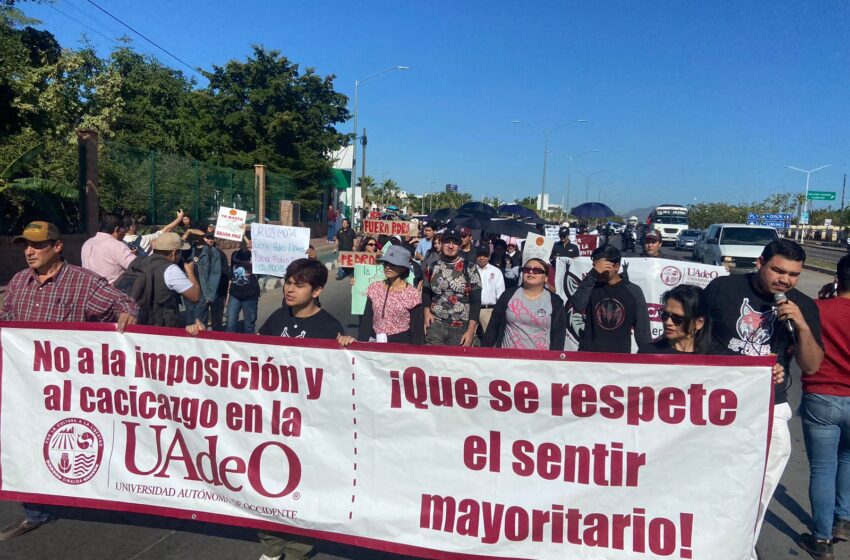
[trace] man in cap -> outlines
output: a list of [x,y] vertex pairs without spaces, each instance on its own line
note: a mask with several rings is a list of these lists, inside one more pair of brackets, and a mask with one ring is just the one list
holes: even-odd
[[[180,328],[184,325],[179,308],[181,296],[190,303],[197,303],[201,297],[201,288],[195,272],[195,263],[190,261],[184,264],[185,272],[177,264],[181,257],[181,251],[188,249],[189,245],[177,233],[165,232],[154,241],[152,254],[133,263],[130,269],[138,269],[144,279],[136,282],[130,291],[130,295],[137,301],[140,307],[139,323],[145,325]],[[189,318],[189,323],[196,322],[194,318]]]
[[126,232],[131,221],[115,214],[109,213],[102,216],[100,224],[100,231],[84,243],[81,250],[82,266],[105,278],[111,285],[115,282],[133,261],[136,257],[123,241]]
[[[0,310],[0,321],[81,322],[116,322],[118,332],[123,332],[126,326],[135,324],[138,310],[136,303],[128,296],[109,284],[103,277],[89,270],[66,263],[62,253],[64,246],[58,230],[55,225],[42,221],[35,221],[28,224],[21,235],[14,238],[13,243],[25,243],[24,253],[28,268],[17,273],[8,284],[3,306]],[[55,516],[41,507],[33,504],[24,504],[25,517],[0,530],[0,541],[14,538],[55,520]]]
[[630,282],[624,275],[619,273],[622,256],[620,250],[609,243],[594,250],[591,256],[593,267],[578,286],[572,298],[573,309],[585,315],[585,325],[579,345],[579,351],[630,353],[632,334],[638,345],[650,343],[652,336],[645,297],[640,287]]
[[436,262],[426,271],[422,296],[425,319],[426,336],[425,341],[427,345],[472,346],[479,317],[481,301],[481,280],[475,266],[465,261],[459,254],[462,235],[457,229],[451,229],[444,232],[440,260]]
[[662,236],[660,231],[656,229],[648,231],[644,238],[644,247],[643,256],[651,258],[660,258],[661,256]]
[[472,242],[472,230],[467,227],[460,228],[461,242],[461,246],[459,250],[459,255],[469,264],[474,265],[476,258],[476,253],[475,248]]
[[563,226],[559,229],[558,235],[560,240],[554,243],[550,257],[550,263],[553,267],[556,266],[558,256],[559,257],[565,257],[576,258],[580,256],[580,251],[578,246],[572,243],[569,239],[569,227]]

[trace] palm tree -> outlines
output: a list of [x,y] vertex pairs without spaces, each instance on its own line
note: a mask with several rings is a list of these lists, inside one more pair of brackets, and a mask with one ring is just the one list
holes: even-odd
[[358,185],[361,189],[362,206],[365,208],[371,207],[373,200],[373,196],[375,189],[375,181],[373,177],[367,175],[358,179]]

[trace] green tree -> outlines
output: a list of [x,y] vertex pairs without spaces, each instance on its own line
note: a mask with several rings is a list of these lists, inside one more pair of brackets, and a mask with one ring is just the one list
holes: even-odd
[[243,62],[233,60],[222,66],[216,66],[208,76],[211,83],[205,91],[211,108],[215,158],[220,165],[246,168],[256,163],[264,163],[274,169],[288,173],[300,188],[299,202],[307,214],[315,213],[320,203],[321,184],[329,178],[330,166],[327,154],[346,144],[348,137],[336,130],[335,126],[348,120],[347,98],[333,90],[333,76],[320,77],[311,67],[301,73],[300,68],[277,51],[254,45],[253,55]]

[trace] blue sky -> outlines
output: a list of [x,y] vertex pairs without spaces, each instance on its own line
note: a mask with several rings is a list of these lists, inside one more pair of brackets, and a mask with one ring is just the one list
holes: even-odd
[[[842,0],[792,1],[527,1],[447,0],[387,2],[221,1],[97,0],[99,4],[194,66],[206,67],[246,57],[254,43],[277,49],[293,61],[324,74],[336,74],[336,89],[353,98],[354,82],[394,65],[409,65],[411,70],[393,72],[360,86],[359,123],[368,133],[367,173],[380,179],[385,171],[406,190],[420,194],[453,182],[474,196],[525,197],[540,193],[544,145],[543,132],[511,122],[524,119],[545,128],[578,119],[589,120],[551,133],[546,191],[558,203],[566,193],[569,156],[593,149],[601,150],[574,160],[570,202],[585,202],[586,174],[604,170],[592,177],[590,200],[601,199],[619,211],[662,203],[761,200],[771,192],[801,191],[806,175],[785,169],[786,164],[806,169],[832,164],[812,176],[811,189],[841,191],[843,176],[850,167],[850,41],[850,3]],[[20,4],[27,14],[42,20],[64,46],[76,46],[84,32],[105,56],[114,44],[59,13],[59,9],[112,38],[128,32],[84,0],[56,0],[55,7]],[[177,68],[181,65],[134,36],[134,46]]]

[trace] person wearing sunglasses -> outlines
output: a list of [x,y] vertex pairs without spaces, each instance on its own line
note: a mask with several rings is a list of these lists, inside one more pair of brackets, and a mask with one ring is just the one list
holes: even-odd
[[651,333],[646,301],[641,289],[619,273],[622,255],[619,249],[608,243],[594,250],[591,256],[593,267],[578,286],[572,298],[573,311],[582,313],[585,317],[585,327],[579,343],[579,351],[630,353],[632,334],[639,347],[651,341]]
[[360,244],[357,250],[361,252],[375,253],[379,251],[378,243],[376,239],[370,236],[367,236],[362,239]]
[[521,269],[522,275],[521,285],[506,290],[498,299],[481,344],[486,347],[513,348],[537,350],[563,350],[565,341],[566,327],[566,314],[563,300],[556,294],[545,289],[550,265],[542,259],[530,258]]
[[372,340],[420,345],[424,344],[424,318],[421,297],[418,289],[408,283],[406,278],[410,275],[411,253],[402,246],[389,245],[383,256],[378,260],[384,267],[385,280],[371,284],[367,290],[367,301],[358,332],[358,340],[364,342]]
[[679,285],[664,293],[662,297],[663,310],[660,315],[664,327],[663,335],[653,342],[641,345],[639,353],[671,354],[684,353],[709,354],[711,342],[710,319],[707,300],[701,288],[690,285]]

